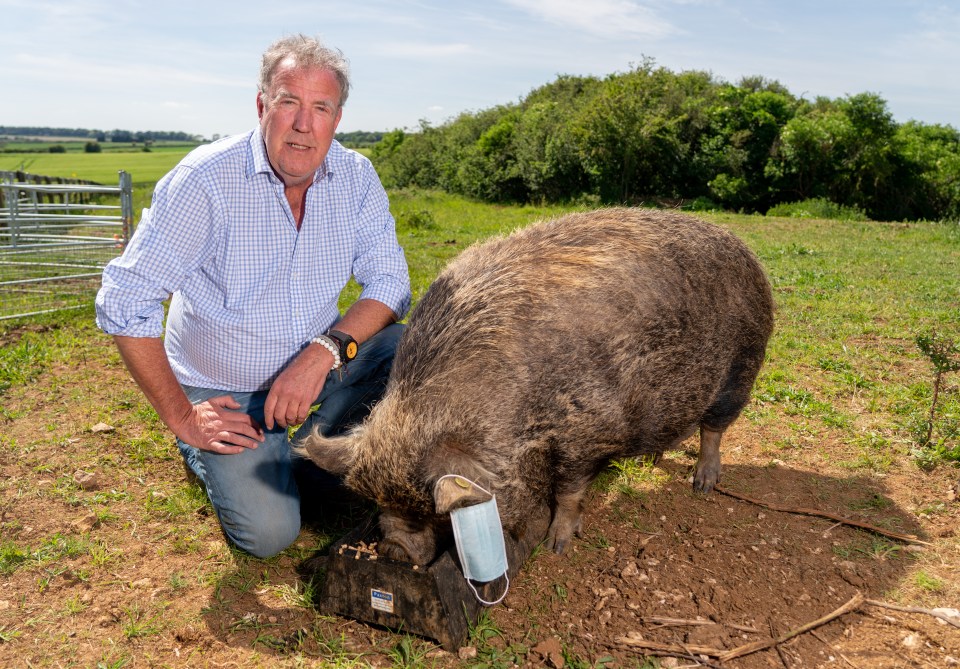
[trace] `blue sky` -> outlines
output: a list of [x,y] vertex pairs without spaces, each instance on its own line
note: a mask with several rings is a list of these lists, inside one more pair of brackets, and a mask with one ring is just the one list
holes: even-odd
[[647,57],[674,71],[703,70],[732,83],[749,74],[778,80],[794,93],[810,99],[871,91],[885,98],[896,120],[960,125],[960,3],[915,1],[608,0],[371,0],[327,1],[171,0],[0,0],[0,124],[138,130],[179,130],[208,137],[242,132],[255,125],[255,83],[261,52],[274,38],[297,32],[312,34],[343,50],[352,65],[353,87],[339,130],[415,129],[422,118],[436,125],[461,113],[517,101],[560,74],[597,75],[624,72]]

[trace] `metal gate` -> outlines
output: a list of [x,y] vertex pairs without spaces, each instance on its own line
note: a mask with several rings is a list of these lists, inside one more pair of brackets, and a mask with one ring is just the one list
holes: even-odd
[[102,270],[108,261],[122,252],[133,231],[132,179],[127,172],[120,171],[118,186],[0,182],[0,254],[0,320],[35,315],[65,309],[82,307],[90,304],[99,286]]

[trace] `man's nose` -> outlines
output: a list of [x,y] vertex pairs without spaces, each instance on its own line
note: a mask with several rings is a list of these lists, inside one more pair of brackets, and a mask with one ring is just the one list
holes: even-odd
[[310,132],[312,128],[312,123],[313,117],[310,109],[305,106],[301,106],[296,113],[293,120],[293,129],[300,132]]

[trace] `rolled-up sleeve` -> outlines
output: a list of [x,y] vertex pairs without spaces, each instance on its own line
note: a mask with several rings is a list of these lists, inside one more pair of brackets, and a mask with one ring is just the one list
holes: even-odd
[[136,230],[123,254],[109,262],[102,273],[102,282],[95,301],[97,325],[107,334],[136,337],[161,337],[164,326],[164,301],[180,287],[185,276],[194,267],[213,237],[211,232],[215,220],[208,195],[187,179],[188,169],[173,171],[158,184],[150,208],[145,209]]
[[138,337],[160,337],[163,330],[163,302],[168,296],[142,280],[135,268],[128,263],[116,262],[108,265],[103,272],[101,287],[96,298],[96,323],[106,334]]

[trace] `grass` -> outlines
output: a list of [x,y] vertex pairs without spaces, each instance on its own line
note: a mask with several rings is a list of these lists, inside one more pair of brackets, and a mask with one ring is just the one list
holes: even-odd
[[26,384],[33,379],[38,372],[45,367],[48,347],[44,337],[36,335],[28,335],[21,338],[16,344],[0,348],[0,393],[13,386]]
[[[159,552],[161,561],[187,555],[189,563],[163,575],[138,601],[116,610],[120,633],[105,647],[94,637],[77,640],[100,650],[98,667],[132,664],[139,644],[193,626],[220,629],[268,657],[284,656],[291,666],[321,657],[327,666],[364,666],[341,635],[320,623],[310,607],[315,583],[296,579],[290,566],[325,545],[331,537],[317,533],[269,562],[256,560],[227,549],[210,518],[211,510],[200,488],[170,476],[166,483],[155,475],[179,467],[169,434],[140,395],[129,388],[102,387],[99,376],[77,369],[76,360],[95,360],[98,368],[121,369],[119,357],[92,322],[92,308],[23,320],[0,322],[0,419],[10,424],[34,413],[40,416],[32,433],[0,434],[0,464],[30,475],[0,480],[3,505],[26,499],[35,505],[88,510],[108,531],[143,544],[143,550],[120,550],[84,532],[19,535],[23,522],[16,513],[1,515],[0,572],[5,578],[30,577],[32,591],[43,590],[56,614],[80,618],[88,604],[63,588],[68,579],[84,581],[98,594],[130,590],[134,567]],[[761,429],[775,429],[768,456],[782,461],[809,455],[811,444],[831,443],[832,464],[868,475],[882,473],[916,459],[918,432],[929,414],[933,378],[928,363],[914,342],[918,333],[935,329],[957,340],[960,309],[953,277],[960,275],[960,225],[943,223],[901,224],[716,214],[703,215],[734,231],[758,252],[771,280],[778,306],[776,330],[746,418]],[[403,191],[391,193],[392,208],[410,268],[415,300],[420,299],[440,269],[463,248],[479,240],[561,213],[563,207],[510,207],[481,204],[439,193]],[[596,483],[601,491],[624,497],[648,495],[664,482],[663,470],[634,460],[616,462]],[[472,629],[479,662],[498,667],[524,663],[527,649],[496,644],[501,633],[487,616]],[[956,376],[946,377],[939,400],[936,431],[947,455],[957,444],[960,398]],[[905,558],[898,546],[882,540],[864,538],[834,550],[843,559],[898,560]],[[393,636],[383,653],[394,666],[431,665],[424,646],[411,637]],[[270,620],[248,614],[261,601],[306,617],[297,635],[281,637]],[[0,647],[24,643],[48,623],[37,616],[0,627]],[[72,478],[78,470],[114,473],[120,487],[85,491]],[[876,495],[851,496],[851,513],[886,514],[888,498]],[[196,619],[163,606],[169,598],[195,599],[201,591],[204,598]],[[948,584],[931,570],[916,572],[912,586],[926,592],[941,592]],[[63,425],[56,410],[65,403],[82,408],[83,423]],[[565,598],[569,593],[561,578],[544,597]],[[611,540],[597,533],[588,538],[589,546],[602,551]],[[101,435],[90,434],[90,425],[106,421],[115,431]],[[355,299],[359,288],[351,286],[341,299],[344,307]],[[949,514],[929,504],[918,513]],[[933,466],[950,467],[950,457],[938,457]],[[139,197],[148,199],[150,186],[143,186]]]
[[177,144],[169,146],[157,146],[146,152],[139,148],[131,147],[126,150],[104,151],[100,153],[85,153],[74,151],[63,153],[0,153],[0,171],[23,171],[33,174],[88,180],[108,185],[118,184],[118,172],[122,170],[130,173],[135,185],[146,185],[150,187],[192,149],[192,145]]
[[944,581],[921,570],[914,575],[914,582],[916,586],[922,590],[935,593],[941,591],[944,587]]
[[[944,277],[955,276],[959,269],[960,227],[955,223],[875,223],[774,219],[721,214],[710,217],[734,229],[758,252],[770,276],[778,306],[776,330],[755,393],[760,405],[751,409],[751,415],[762,421],[766,405],[797,419],[793,422],[818,437],[832,432],[870,462],[892,450],[902,454],[917,441],[916,424],[923,424],[929,405],[932,382],[920,363],[922,357],[913,344],[916,334],[935,328],[956,336],[960,315],[955,289]],[[960,398],[955,385],[943,405],[941,435],[957,427]]]

